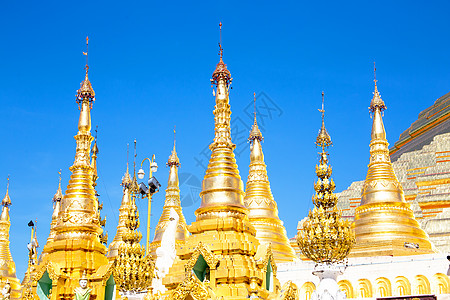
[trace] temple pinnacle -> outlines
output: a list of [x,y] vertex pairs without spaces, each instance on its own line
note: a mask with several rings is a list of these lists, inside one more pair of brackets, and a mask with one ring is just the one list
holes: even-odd
[[12,204],[11,201],[9,194],[9,175],[7,178],[7,188],[5,196],[2,201],[2,206],[7,207],[8,207]]
[[85,68],[86,72],[85,74],[85,78],[81,84],[80,83],[80,88],[77,92],[77,100],[78,104],[80,102],[86,97],[88,98],[90,102],[95,101],[95,93],[90,82],[88,78],[88,72],[89,68],[88,63],[88,37],[86,37],[86,52],[82,52],[84,53],[82,54],[86,56],[86,64]]
[[170,155],[167,163],[166,164],[167,166],[171,166],[174,165],[178,166],[180,165],[178,155],[177,157],[176,146],[176,128],[174,128],[174,140],[173,149],[171,155]]
[[57,191],[53,197],[52,200],[53,202],[57,202],[62,200],[63,196],[61,188],[61,170],[58,172],[59,176],[59,183]]
[[325,127],[324,120],[324,111],[325,113],[324,106],[324,92],[322,92],[322,108],[317,110],[322,113],[322,125],[318,135],[315,142],[316,146],[322,147],[322,148],[324,152],[324,149],[332,145],[331,137],[330,136],[327,131]]
[[253,141],[256,139],[258,139],[260,141],[264,140],[263,139],[263,137],[261,133],[257,124],[256,111],[256,95],[254,92],[254,122],[251,129],[249,138],[248,139],[249,141]]
[[381,111],[385,110],[387,108],[385,105],[383,100],[382,100],[377,88],[376,70],[375,61],[374,63],[374,93],[369,109],[372,113],[378,108]]

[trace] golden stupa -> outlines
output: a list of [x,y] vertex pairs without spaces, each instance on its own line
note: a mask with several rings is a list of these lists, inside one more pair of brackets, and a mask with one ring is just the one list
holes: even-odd
[[60,299],[72,299],[74,295],[74,289],[79,287],[79,279],[85,274],[92,289],[91,296],[106,300],[105,295],[111,295],[108,286],[112,286],[113,280],[111,282],[112,265],[106,257],[106,248],[100,241],[102,231],[99,209],[99,204],[94,187],[95,174],[96,170],[95,158],[90,163],[90,146],[93,139],[91,132],[91,120],[90,111],[95,100],[95,93],[88,78],[88,66],[86,62],[86,73],[76,98],[80,111],[78,126],[78,132],[75,138],[77,144],[74,164],[70,168],[72,174],[64,196],[59,202],[59,212],[57,211],[58,203],[55,207],[54,215],[57,216],[48,241],[43,250],[44,254],[36,269],[33,279],[33,298],[41,298],[46,297],[53,300]]
[[11,286],[11,299],[19,299],[21,295],[21,287],[19,279],[16,276],[16,270],[14,261],[13,261],[10,249],[9,230],[11,225],[10,220],[9,210],[12,203],[9,194],[9,177],[7,187],[6,194],[1,203],[2,205],[2,211],[0,217],[0,284],[0,288],[3,288],[8,281]]
[[261,144],[263,138],[257,124],[256,115],[255,110],[254,123],[250,132],[249,140],[251,143],[251,147],[249,171],[244,198],[244,204],[249,210],[249,217],[251,224],[256,228],[256,237],[262,245],[270,244],[276,262],[282,262],[295,261],[297,257],[288,240],[286,230],[278,215],[278,209],[270,188],[270,183],[267,175],[267,171]]
[[369,109],[372,113],[373,121],[370,146],[370,161],[366,178],[362,191],[362,197],[360,206],[356,208],[355,217],[355,224],[356,244],[350,255],[355,256],[372,256],[389,255],[393,256],[423,254],[435,252],[427,234],[421,228],[414,216],[410,204],[405,201],[403,189],[393,170],[389,154],[388,144],[382,118],[383,111],[387,108],[381,98],[377,88],[377,80],[375,79],[375,90]]
[[118,252],[120,245],[124,243],[124,235],[127,229],[126,224],[127,220],[129,219],[131,207],[131,194],[132,180],[129,173],[129,166],[127,161],[127,168],[125,173],[122,179],[121,185],[123,188],[123,194],[119,211],[119,217],[116,234],[113,240],[109,245],[107,254],[108,258],[112,260],[118,256]]
[[156,250],[161,244],[162,239],[170,218],[170,210],[173,209],[178,214],[179,218],[177,225],[175,240],[176,249],[185,243],[185,241],[189,234],[185,218],[182,211],[180,196],[179,182],[178,175],[179,159],[177,155],[175,144],[175,139],[174,142],[173,149],[166,165],[170,168],[169,172],[169,176],[166,190],[165,201],[163,208],[163,210],[155,230],[155,235],[150,247],[150,252],[154,257],[156,254]]
[[[254,298],[266,299],[280,290],[279,282],[276,278],[276,267],[270,246],[260,245],[255,235],[255,229],[249,221],[249,212],[243,201],[244,194],[242,181],[240,177],[233,151],[235,147],[231,140],[229,92],[231,80],[231,75],[222,59],[222,48],[219,42],[220,60],[212,76],[211,83],[216,86],[215,93],[216,104],[214,109],[215,123],[215,136],[210,148],[212,153],[204,178],[200,195],[202,199],[200,207],[196,211],[196,220],[188,228],[191,234],[186,240],[185,245],[177,250],[177,257],[167,275],[163,278],[163,283],[168,290],[164,295],[166,299],[176,300],[181,299],[228,299],[232,300]],[[293,286],[292,282],[287,285]]]

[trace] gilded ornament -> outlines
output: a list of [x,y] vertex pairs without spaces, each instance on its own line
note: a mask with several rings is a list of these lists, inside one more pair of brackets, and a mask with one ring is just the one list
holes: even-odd
[[322,93],[322,109],[318,109],[322,114],[322,126],[316,141],[316,146],[320,146],[322,149],[319,160],[319,166],[316,165],[316,174],[318,178],[314,184],[314,188],[316,192],[312,199],[315,206],[309,213],[307,218],[303,224],[303,227],[298,231],[297,242],[303,254],[308,258],[317,263],[326,264],[331,264],[341,262],[347,257],[354,242],[354,237],[349,222],[341,218],[342,212],[336,208],[337,197],[334,193],[335,187],[334,181],[330,178],[332,174],[332,168],[328,164],[328,155],[325,149],[332,145],[330,137],[324,125],[324,93]]

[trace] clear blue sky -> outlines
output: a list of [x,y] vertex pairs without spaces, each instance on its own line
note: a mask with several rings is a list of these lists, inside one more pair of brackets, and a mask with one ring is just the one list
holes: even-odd
[[[122,189],[119,185],[126,166],[126,144],[138,140],[138,160],[155,153],[160,167],[156,175],[162,184],[162,191],[154,197],[152,227],[156,226],[163,203],[168,171],[164,165],[171,151],[173,126],[177,125],[177,142],[183,184],[184,212],[188,223],[192,223],[199,201],[197,188],[205,171],[196,161],[206,162],[202,152],[213,139],[213,97],[209,80],[217,62],[218,22],[223,21],[224,59],[234,79],[230,97],[238,164],[244,184],[248,173],[249,147],[245,142],[251,122],[247,106],[252,102],[253,92],[266,95],[258,98],[258,110],[264,118],[264,151],[273,193],[290,237],[295,236],[297,223],[312,206],[314,167],[317,157],[314,141],[320,126],[321,91],[326,91],[326,125],[335,145],[330,151],[337,191],[345,189],[352,181],[364,179],[368,164],[371,121],[368,110],[373,90],[372,62],[376,59],[380,93],[388,108],[384,118],[390,144],[417,118],[418,113],[450,90],[449,1],[355,1],[257,2],[229,1],[181,2],[145,1],[4,1],[0,14],[2,37],[0,69],[0,121],[2,146],[0,150],[0,191],[3,198],[7,174],[11,175],[11,246],[18,276],[21,280],[27,265],[28,220],[38,218],[38,236],[42,249],[48,235],[52,209],[51,199],[57,188],[58,170],[62,169],[64,190],[70,175],[69,168],[74,159],[78,112],[74,94],[83,78],[85,38],[89,34],[90,78],[97,96],[92,113],[92,123],[99,126],[98,192],[104,205],[110,242],[115,234]],[[146,204],[140,201],[141,216],[145,216]],[[143,217],[140,228],[145,235],[146,221]]]

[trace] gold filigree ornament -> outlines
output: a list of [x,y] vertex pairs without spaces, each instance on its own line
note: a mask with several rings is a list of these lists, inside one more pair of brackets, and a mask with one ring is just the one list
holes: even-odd
[[121,292],[140,292],[150,289],[154,275],[155,265],[153,258],[149,255],[145,255],[145,247],[139,243],[143,235],[138,231],[139,225],[139,216],[136,204],[135,203],[135,196],[133,195],[130,207],[130,214],[126,224],[126,230],[123,236],[123,241],[118,250],[118,256],[115,262],[115,268],[114,268],[116,283]]
[[354,235],[351,229],[349,221],[341,218],[342,212],[336,208],[337,196],[333,193],[336,187],[334,181],[330,178],[332,173],[332,168],[328,164],[328,153],[324,150],[331,145],[331,138],[325,128],[324,121],[323,92],[322,95],[322,109],[318,109],[322,114],[322,126],[316,141],[316,145],[322,148],[320,155],[319,164],[316,168],[317,180],[314,184],[314,188],[316,192],[312,199],[315,206],[313,210],[309,212],[308,216],[298,233],[297,238],[297,242],[303,254],[308,258],[317,263],[331,264],[341,262],[346,258],[349,253],[351,248],[355,241]]

